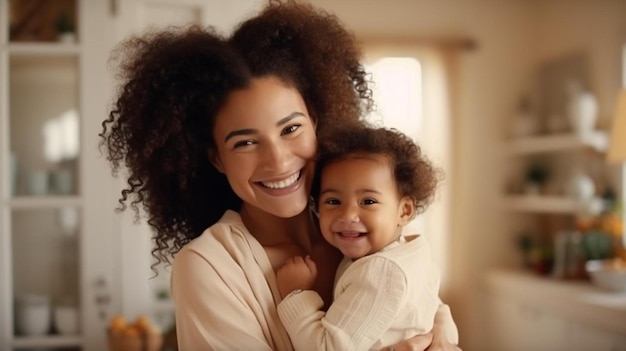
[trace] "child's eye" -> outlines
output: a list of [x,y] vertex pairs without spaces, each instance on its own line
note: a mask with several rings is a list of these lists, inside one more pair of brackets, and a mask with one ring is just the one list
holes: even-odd
[[371,198],[367,198],[362,200],[362,204],[366,205],[370,205],[378,203],[377,202],[376,200]]
[[329,198],[324,201],[324,204],[335,205],[339,205],[340,203],[341,202],[337,199],[333,198]]
[[285,135],[290,134],[294,132],[299,129],[301,125],[297,124],[293,124],[295,125],[290,125],[283,129],[281,135]]

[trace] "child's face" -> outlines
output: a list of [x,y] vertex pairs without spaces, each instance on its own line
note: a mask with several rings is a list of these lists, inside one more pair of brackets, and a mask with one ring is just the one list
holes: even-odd
[[399,237],[402,228],[410,219],[414,211],[413,203],[406,197],[400,198],[388,159],[380,155],[374,155],[366,158],[350,158],[331,163],[324,168],[321,174],[321,183],[319,205],[319,217],[321,230],[324,237],[328,242],[339,249],[345,256],[355,259],[371,254],[378,251]]

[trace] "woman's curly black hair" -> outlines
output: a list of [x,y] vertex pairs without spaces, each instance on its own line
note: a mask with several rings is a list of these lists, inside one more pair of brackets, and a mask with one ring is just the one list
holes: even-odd
[[320,193],[320,177],[324,167],[332,163],[347,159],[367,157],[374,155],[381,155],[389,160],[400,198],[406,196],[412,199],[416,209],[415,215],[423,213],[433,200],[437,186],[443,177],[443,171],[432,164],[423,153],[418,145],[407,135],[395,129],[369,127],[364,124],[356,124],[352,126],[343,126],[334,130],[319,142],[318,157],[316,165],[315,179],[313,184],[312,195],[317,206]]
[[119,67],[118,77],[121,81],[116,100],[108,117],[102,124],[100,148],[104,148],[115,175],[122,167],[127,169],[127,187],[122,191],[119,210],[125,210],[128,205],[138,213],[140,206],[147,214],[149,223],[154,230],[155,247],[152,253],[159,261],[167,261],[187,243],[217,221],[227,209],[238,210],[242,202],[231,189],[225,176],[217,171],[208,160],[208,150],[215,146],[212,133],[216,115],[230,92],[248,87],[254,77],[273,75],[300,92],[312,117],[316,120],[319,137],[341,123],[359,120],[360,116],[373,108],[367,75],[360,61],[360,51],[352,34],[347,31],[336,17],[311,6],[290,1],[271,1],[259,14],[241,23],[230,37],[224,37],[210,27],[189,26],[150,31],[128,39],[118,45],[110,60]]

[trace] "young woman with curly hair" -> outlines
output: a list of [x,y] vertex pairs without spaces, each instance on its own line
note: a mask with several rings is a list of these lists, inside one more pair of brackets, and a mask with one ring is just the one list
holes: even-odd
[[[320,231],[327,242],[341,251],[345,257],[339,265],[332,304],[326,313],[322,311],[323,299],[312,289],[317,275],[317,263],[309,256],[295,256],[276,272],[277,284],[283,300],[278,306],[279,317],[289,334],[296,350],[379,350],[414,335],[425,334],[432,329],[435,314],[440,304],[439,293],[440,277],[424,238],[419,235],[402,235],[402,228],[418,214],[425,210],[433,198],[440,173],[424,156],[419,148],[410,138],[398,131],[358,125],[339,129],[326,139],[321,141],[316,175],[312,194],[319,219]],[[456,329],[451,326],[446,334],[455,336]]]
[[[348,121],[354,122],[372,106],[371,95],[355,41],[335,17],[304,4],[272,1],[257,15],[243,22],[230,37],[224,37],[210,28],[188,27],[147,33],[127,40],[120,45],[114,57],[119,63],[121,84],[111,113],[103,123],[102,144],[115,171],[124,166],[128,170],[127,188],[122,191],[121,208],[144,209],[155,234],[154,255],[163,262],[174,256],[171,285],[175,306],[177,335],[180,350],[292,350],[291,342],[277,315],[276,306],[280,301],[274,272],[291,256],[309,254],[317,260],[320,273],[314,288],[330,302],[334,273],[342,254],[326,243],[317,231],[307,209],[318,137],[322,138],[336,126]],[[442,317],[438,318],[432,334],[411,338],[398,346],[423,350],[432,339],[454,349],[437,326],[454,325],[446,306],[442,304]]]

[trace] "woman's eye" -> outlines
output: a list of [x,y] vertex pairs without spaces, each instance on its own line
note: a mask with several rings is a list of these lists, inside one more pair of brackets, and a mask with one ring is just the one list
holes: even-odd
[[293,125],[290,125],[283,129],[282,134],[283,135],[290,134],[294,132],[299,129],[301,125],[297,124]]
[[366,199],[362,200],[362,204],[366,205],[370,205],[375,204],[378,202],[374,199],[368,198],[370,199]]
[[255,144],[253,140],[242,140],[237,142],[236,142],[233,147],[234,148],[238,148],[247,146]]

